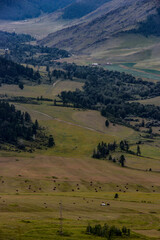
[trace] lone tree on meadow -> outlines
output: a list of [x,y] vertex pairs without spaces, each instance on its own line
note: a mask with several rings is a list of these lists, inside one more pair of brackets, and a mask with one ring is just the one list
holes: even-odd
[[120,198],[119,197],[118,193],[116,193],[114,197],[116,199]]
[[143,127],[145,127],[145,122],[143,118],[141,125]]
[[105,126],[108,127],[109,127],[109,121],[107,119],[105,122]]
[[50,135],[48,141],[48,147],[53,147],[55,144],[54,139],[52,135]]
[[24,86],[23,83],[19,83],[19,85],[18,85],[21,90],[23,90]]
[[137,156],[142,154],[141,153],[141,152],[139,144],[137,147]]
[[124,142],[122,140],[120,143],[120,149],[123,151],[125,147]]
[[124,167],[125,165],[125,160],[126,162],[124,155],[121,155],[120,158],[119,163],[120,161],[121,166]]

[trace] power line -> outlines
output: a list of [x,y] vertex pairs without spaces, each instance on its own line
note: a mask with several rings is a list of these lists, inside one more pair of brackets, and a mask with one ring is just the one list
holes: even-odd
[[63,233],[63,220],[62,209],[63,211],[62,206],[62,202],[60,202],[59,205],[60,221],[60,231],[59,232],[61,236]]

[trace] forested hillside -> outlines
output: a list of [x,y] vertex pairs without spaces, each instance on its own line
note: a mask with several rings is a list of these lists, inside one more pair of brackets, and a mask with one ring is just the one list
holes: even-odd
[[80,0],[82,1],[78,1],[70,5],[64,9],[64,11],[63,16],[62,14],[63,19],[69,19],[80,18],[93,11],[103,4],[109,1],[112,1],[110,0],[98,0],[100,1],[94,0]]
[[1,57],[0,58],[0,85],[1,83],[12,84],[19,84],[22,80],[37,81],[40,79],[40,75],[39,72],[34,72],[33,69],[26,67],[25,67],[21,65],[5,59]]
[[22,0],[24,1],[18,0],[0,0],[0,19],[10,20],[8,19],[15,20],[20,20],[28,18],[38,17],[41,13],[49,13],[54,11],[60,8],[62,8],[75,1],[73,0],[63,0],[59,1],[55,0]]
[[36,132],[38,129],[38,123],[34,124],[32,123],[30,115],[26,112],[25,114],[20,111],[16,111],[14,105],[11,105],[11,107],[8,103],[2,102],[0,102],[0,143],[6,142],[14,144],[17,144],[18,138],[21,138],[27,140],[31,140],[34,134],[36,134]]
[[73,103],[75,107],[86,108],[91,109],[100,110],[102,115],[106,117],[109,117],[119,122],[125,123],[125,118],[130,116],[145,118],[151,118],[160,121],[160,107],[149,105],[145,106],[139,103],[129,102],[140,99],[152,98],[160,95],[160,83],[155,83],[144,81],[141,78],[137,79],[131,75],[123,73],[105,70],[102,68],[98,68],[83,66],[78,66],[74,64],[64,64],[63,67],[67,73],[65,74],[71,78],[85,79],[85,84],[83,88],[83,91],[77,90],[73,92],[69,91],[70,92],[63,91],[60,96],[65,106],[68,103]]
[[0,31],[0,49],[1,49],[5,50],[5,54],[4,54],[7,59],[14,61],[18,63],[23,63],[35,65],[46,65],[51,61],[61,58],[64,58],[69,57],[70,54],[67,51],[56,48],[52,48],[36,45],[32,45],[30,42],[36,40],[29,35],[11,33]]
[[5,50],[5,48],[12,49],[23,43],[28,42],[36,40],[35,39],[29,35],[25,34],[7,33],[9,32],[0,31],[0,48],[4,48]]
[[13,105],[9,105],[9,103],[0,101],[0,149],[4,148],[3,144],[11,144],[18,148],[22,150],[26,150],[30,152],[34,151],[34,148],[42,148],[43,146],[48,147],[53,147],[55,143],[54,142],[53,136],[51,134],[49,137],[45,134],[44,129],[42,129],[39,125],[38,121],[33,122],[28,112],[21,112],[20,110],[16,110],[15,106]]

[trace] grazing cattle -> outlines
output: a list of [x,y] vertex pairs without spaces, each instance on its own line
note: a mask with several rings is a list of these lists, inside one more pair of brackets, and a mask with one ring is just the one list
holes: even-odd
[[72,192],[74,192],[74,189],[72,189]]
[[107,206],[110,206],[110,203],[107,203]]

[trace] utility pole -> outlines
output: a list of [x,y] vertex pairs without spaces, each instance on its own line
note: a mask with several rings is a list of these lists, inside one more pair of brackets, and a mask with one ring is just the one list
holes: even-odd
[[59,203],[60,219],[60,232],[59,230],[61,236],[63,233],[63,221],[62,208],[62,202]]

